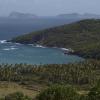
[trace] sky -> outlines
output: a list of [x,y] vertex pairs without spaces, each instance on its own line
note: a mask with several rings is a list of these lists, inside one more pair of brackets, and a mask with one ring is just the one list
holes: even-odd
[[100,0],[0,0],[0,16],[4,16],[7,15],[12,12],[17,11],[17,12],[30,13],[35,14],[41,16],[52,16],[61,14],[74,13],[81,13],[81,14],[85,13],[89,13],[100,14]]

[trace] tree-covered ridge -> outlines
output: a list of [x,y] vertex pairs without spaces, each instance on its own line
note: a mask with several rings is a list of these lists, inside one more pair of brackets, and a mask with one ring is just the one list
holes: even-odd
[[67,25],[65,25],[58,27],[48,29],[41,31],[36,32],[32,32],[32,33],[17,37],[13,39],[12,38],[12,42],[16,42],[28,44],[29,43],[33,44],[34,43],[40,44],[45,46],[56,47],[60,47],[71,48],[75,51],[74,53],[87,58],[95,58],[100,59],[100,20],[98,19],[86,19],[88,20],[83,20],[78,22]]

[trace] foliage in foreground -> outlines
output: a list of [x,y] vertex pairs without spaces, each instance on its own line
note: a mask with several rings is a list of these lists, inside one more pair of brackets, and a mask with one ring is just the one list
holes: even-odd
[[5,96],[5,98],[1,99],[0,100],[33,100],[31,98],[27,96],[20,92],[15,92],[17,93],[8,94],[10,95]]
[[53,86],[52,86],[49,88],[40,93],[38,97],[37,95],[37,100],[78,100],[79,97],[75,90],[70,86],[66,86],[57,85]]
[[[76,90],[73,86],[65,85],[53,85],[42,91],[36,96],[37,97],[33,99],[36,100],[100,100],[100,82],[99,80],[98,84],[91,88],[89,92],[85,94],[79,94],[77,90],[77,88]],[[2,99],[0,99],[1,100],[34,100],[20,92],[15,92],[17,93],[13,93],[6,96]]]
[[89,93],[87,94],[82,95],[78,94],[76,90],[72,87],[68,86],[62,86],[60,85],[52,86],[47,89],[43,91],[37,96],[37,100],[100,100],[100,81],[98,86],[97,84],[95,87],[91,88]]
[[89,94],[88,95],[88,100],[100,100],[100,82],[98,82],[98,84],[90,90]]
[[90,85],[96,84],[94,83],[100,79],[100,61],[94,60],[90,60],[92,61],[88,61],[72,64],[64,64],[60,65],[56,64],[48,65],[33,65],[21,64],[17,64],[13,65],[5,64],[0,65],[0,81],[9,81],[9,82],[11,81],[24,83],[25,82],[36,82],[41,83],[39,82],[50,84],[57,84],[55,83],[62,84],[68,84],[81,86],[83,85],[87,85],[92,86]]
[[[52,84],[55,86],[50,87],[42,92],[42,90],[40,94],[37,98],[39,100],[45,100],[44,97],[47,98],[51,98],[50,99],[50,100],[54,100],[56,97],[56,100],[63,100],[61,99],[65,98],[65,100],[99,100],[100,98],[100,82],[94,87],[92,86],[94,86],[99,79],[100,81],[100,61],[96,60],[89,60],[87,61],[78,63],[70,64],[65,64],[57,65],[59,64],[45,65],[36,65],[18,64],[12,64],[14,65],[4,64],[0,65],[0,81],[6,81],[10,82],[12,81],[20,83],[24,85],[29,84],[34,84],[34,82],[37,82],[39,84],[44,83],[42,84],[48,85],[48,86]],[[6,96],[4,100],[31,100],[31,99],[24,95],[19,93],[13,93],[15,94],[11,94],[7,96]],[[71,87],[67,86],[63,86],[67,84],[71,84],[71,86],[78,86],[84,89],[84,88],[88,90],[90,89],[90,92],[86,95],[82,95],[78,94],[76,90],[75,90]],[[53,84],[58,84],[59,84],[58,86]],[[94,88],[91,89],[89,88],[92,87]],[[19,98],[21,97],[23,97],[24,98]],[[62,83],[63,85],[61,85]],[[18,98],[16,98],[17,96]],[[59,86],[60,85],[62,86]],[[12,98],[14,99],[11,99]]]

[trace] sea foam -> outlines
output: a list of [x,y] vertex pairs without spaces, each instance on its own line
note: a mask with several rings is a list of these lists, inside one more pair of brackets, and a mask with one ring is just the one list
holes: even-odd
[[43,48],[47,48],[41,45],[38,45],[38,43],[35,47]]
[[7,40],[0,40],[1,45],[2,44],[7,43]]
[[10,47],[12,48],[5,48],[2,50],[8,51],[17,49],[19,48]]

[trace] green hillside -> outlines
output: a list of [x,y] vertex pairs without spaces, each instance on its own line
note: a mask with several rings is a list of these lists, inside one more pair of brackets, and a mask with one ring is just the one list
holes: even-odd
[[15,42],[27,44],[29,43],[30,44],[36,43],[42,45],[52,47],[57,47],[72,48],[74,50],[74,54],[76,54],[86,58],[91,58],[100,59],[100,19],[86,19],[88,20],[83,20],[78,22],[66,25],[65,25],[58,27],[48,29],[41,31],[34,32],[21,36],[17,37],[12,39],[12,42]]

